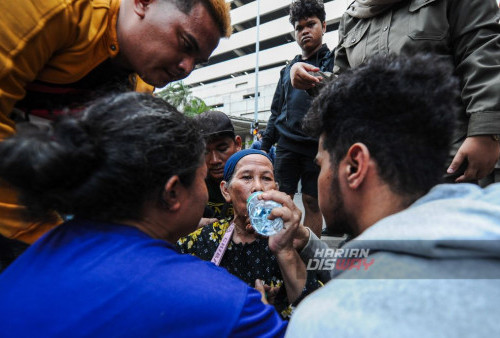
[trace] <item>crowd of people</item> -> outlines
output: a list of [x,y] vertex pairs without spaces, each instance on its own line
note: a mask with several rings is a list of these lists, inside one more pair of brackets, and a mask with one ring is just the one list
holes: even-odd
[[[231,34],[229,7],[225,0],[160,0],[46,1],[22,0],[22,7],[1,11],[0,82],[0,228],[1,236],[0,312],[2,337],[126,336],[293,337],[336,335],[345,337],[402,336],[494,336],[497,332],[500,267],[500,184],[485,185],[485,176],[495,182],[495,164],[500,156],[500,63],[500,12],[494,0],[462,1],[354,0],[340,21],[338,46],[331,52],[321,39],[326,29],[324,5],[321,0],[292,0],[289,19],[301,52],[281,71],[271,109],[272,114],[258,149],[244,149],[228,115],[212,110],[190,118],[150,92],[152,88],[186,76],[216,48],[220,38]],[[269,237],[257,234],[250,223],[246,201],[257,190],[261,199],[279,202],[268,218],[282,218],[283,230]],[[350,240],[337,249],[321,238],[323,218],[329,234],[347,234]],[[305,217],[292,199],[301,181]],[[334,73],[328,80],[311,73]],[[50,123],[35,123],[39,118],[55,120]],[[276,143],[275,159],[268,154]]]

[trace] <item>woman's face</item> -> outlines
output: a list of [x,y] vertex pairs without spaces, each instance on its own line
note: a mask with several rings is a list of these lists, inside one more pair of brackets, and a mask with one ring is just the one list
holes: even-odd
[[269,159],[264,156],[256,154],[244,156],[237,164],[231,181],[229,185],[224,180],[221,185],[222,192],[227,202],[232,203],[234,208],[235,216],[246,216],[247,212],[246,207],[247,198],[255,191],[266,191],[276,189],[277,185],[274,179],[273,168],[272,164]]

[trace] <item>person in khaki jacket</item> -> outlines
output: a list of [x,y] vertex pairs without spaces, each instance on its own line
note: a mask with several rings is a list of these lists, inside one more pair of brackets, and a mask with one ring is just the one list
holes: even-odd
[[[229,6],[224,0],[190,0],[186,1],[166,0],[19,0],[13,5],[8,1],[0,1],[0,141],[14,134],[16,129],[16,120],[37,117],[52,119],[69,112],[81,110],[87,100],[94,99],[105,91],[134,90],[151,93],[154,87],[161,87],[172,81],[181,79],[190,74],[196,64],[206,61],[223,36],[229,36],[231,32]],[[61,222],[57,215],[48,223],[32,223],[25,221],[26,210],[18,200],[16,190],[0,180],[0,235],[31,244],[47,231]]]
[[[462,112],[457,122],[457,127],[453,142],[452,159],[448,161],[446,180],[450,182],[476,181],[485,177],[493,171],[500,154],[500,27],[499,22],[500,14],[496,0],[356,0],[351,3],[341,18],[339,29],[339,42],[334,52],[327,56],[330,63],[334,61],[334,73],[338,74],[360,65],[373,55],[412,54],[416,51],[437,53],[437,59],[444,59],[453,64],[456,75],[461,79],[461,90]],[[292,69],[292,84],[299,89],[308,89],[320,80],[310,75],[306,72],[320,70],[301,63]]]

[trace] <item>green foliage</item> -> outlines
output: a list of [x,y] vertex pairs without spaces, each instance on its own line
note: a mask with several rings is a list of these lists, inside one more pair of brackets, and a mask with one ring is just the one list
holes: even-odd
[[171,104],[186,115],[191,116],[197,115],[210,109],[203,100],[197,97],[193,96],[191,91],[189,87],[185,85],[182,81],[180,81],[168,85],[166,88],[154,94],[165,100]]

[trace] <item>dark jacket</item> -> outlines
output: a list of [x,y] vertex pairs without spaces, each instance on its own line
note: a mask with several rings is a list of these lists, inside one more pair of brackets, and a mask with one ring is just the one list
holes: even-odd
[[312,97],[306,91],[293,88],[290,81],[290,70],[293,64],[297,62],[305,62],[315,66],[321,67],[329,50],[325,43],[316,53],[306,60],[302,60],[301,55],[297,55],[290,63],[281,70],[279,82],[278,82],[271,107],[271,111],[272,115],[269,119],[265,133],[262,139],[262,150],[269,152],[270,147],[279,140],[279,146],[305,155],[315,154],[317,150],[318,140],[305,134],[302,129],[302,120],[311,105]]

